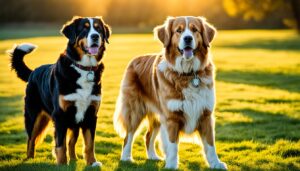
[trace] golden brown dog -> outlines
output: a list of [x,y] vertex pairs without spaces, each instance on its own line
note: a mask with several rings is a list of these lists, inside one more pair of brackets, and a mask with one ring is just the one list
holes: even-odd
[[211,168],[227,169],[226,164],[220,161],[216,153],[214,131],[214,118],[213,114],[215,103],[214,72],[214,66],[211,60],[210,53],[210,44],[215,36],[216,30],[201,17],[189,17],[168,17],[164,24],[155,28],[154,33],[163,44],[164,48],[163,52],[159,54],[147,55],[136,58],[129,65],[126,71],[123,79],[114,117],[114,124],[115,128],[120,135],[125,137],[121,160],[126,161],[132,161],[131,150],[135,132],[144,118],[147,118],[149,122],[149,127],[146,137],[147,154],[149,159],[159,159],[155,151],[155,138],[160,131],[164,152],[166,156],[166,163],[165,167],[174,169],[178,167],[178,144],[181,133],[186,134],[199,133],[204,147],[206,158]]

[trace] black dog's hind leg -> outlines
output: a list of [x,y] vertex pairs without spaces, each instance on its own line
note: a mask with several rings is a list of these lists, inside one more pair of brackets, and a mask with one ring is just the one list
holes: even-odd
[[49,116],[42,108],[40,97],[39,95],[36,91],[34,84],[30,83],[28,83],[26,91],[25,102],[25,114],[24,112],[25,120],[25,126],[27,133],[28,137],[27,146],[27,158],[34,158],[35,154],[35,148],[37,144],[43,140],[45,134],[50,120],[51,120]]
[[71,160],[77,160],[76,152],[75,151],[75,147],[79,134],[79,128],[71,128],[73,129],[69,129],[69,131],[68,136],[69,134],[68,148],[69,156]]

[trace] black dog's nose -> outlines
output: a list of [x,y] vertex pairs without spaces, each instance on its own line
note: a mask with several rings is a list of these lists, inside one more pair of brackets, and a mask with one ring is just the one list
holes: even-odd
[[91,37],[93,41],[97,41],[99,39],[99,35],[97,34],[92,34]]
[[192,36],[185,36],[184,38],[184,42],[188,44],[190,44],[192,42],[193,38]]

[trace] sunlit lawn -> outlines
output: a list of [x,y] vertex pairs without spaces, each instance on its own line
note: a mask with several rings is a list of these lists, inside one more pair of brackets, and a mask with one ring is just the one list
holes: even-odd
[[[213,44],[212,52],[217,69],[217,75],[216,138],[217,151],[221,159],[228,164],[229,170],[300,170],[300,38],[296,38],[295,34],[291,31],[249,31],[221,31]],[[59,54],[64,48],[66,44],[66,39],[62,37],[48,37],[8,40],[0,41],[0,170],[75,170],[92,169],[85,166],[82,154],[82,139],[79,139],[77,147],[78,161],[67,166],[56,166],[51,152],[53,145],[53,129],[49,131],[44,143],[37,147],[36,158],[27,161],[23,161],[26,155],[26,137],[23,120],[23,100],[25,83],[16,78],[15,73],[11,72],[9,66],[9,57],[3,52],[15,43],[30,42],[39,45],[37,51],[26,57],[26,62],[32,69],[42,64],[55,62]],[[104,59],[105,69],[103,80],[103,100],[99,114],[95,144],[97,159],[103,163],[102,170],[155,170],[163,168],[165,162],[155,162],[146,160],[145,145],[143,139],[144,134],[138,136],[133,148],[133,155],[135,162],[131,164],[119,162],[122,145],[122,139],[115,134],[112,123],[112,118],[123,72],[128,62],[134,57],[141,54],[159,52],[161,48],[160,44],[153,40],[152,34],[142,35],[122,35],[114,34],[111,39]],[[181,143],[179,153],[181,170],[204,170],[209,169],[201,155],[201,147],[195,144]]]

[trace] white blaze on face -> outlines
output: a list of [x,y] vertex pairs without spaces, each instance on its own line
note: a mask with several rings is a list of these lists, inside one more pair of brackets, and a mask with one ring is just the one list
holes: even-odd
[[[89,47],[87,47],[90,54],[95,55],[98,53],[99,47],[101,43],[101,37],[99,33],[100,32],[97,32],[94,28],[94,22],[93,18],[88,18],[90,25],[89,34],[88,32],[87,39],[87,46]],[[93,41],[92,36],[93,35],[98,35],[99,37],[98,41]],[[93,44],[97,44],[97,47],[92,47]]]
[[[196,47],[195,46],[196,42],[195,44],[195,39],[193,34],[189,27],[189,22],[188,17],[185,17],[186,26],[183,33],[182,34],[180,38],[179,47],[179,49],[183,51],[183,57],[187,59],[192,59],[193,55],[193,51]],[[190,45],[189,43],[190,48],[187,49],[186,47],[187,45],[184,40],[185,38],[186,37],[192,37],[192,40]]]

